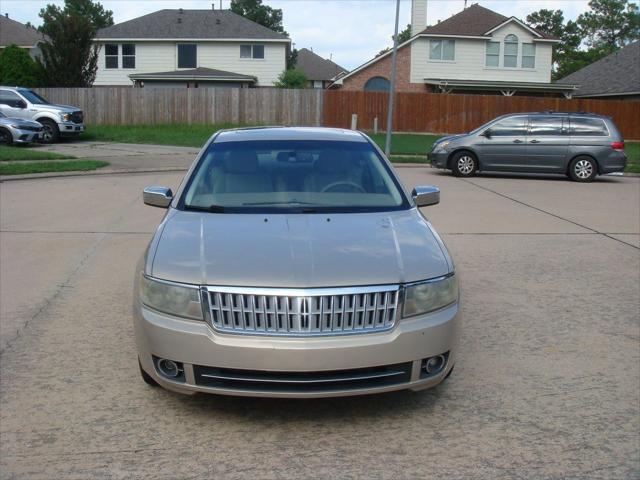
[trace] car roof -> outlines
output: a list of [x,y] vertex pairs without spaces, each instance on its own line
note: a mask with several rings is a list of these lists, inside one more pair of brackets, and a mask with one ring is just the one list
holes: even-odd
[[334,128],[310,127],[249,127],[220,131],[215,137],[214,142],[229,142],[246,141],[269,140],[309,140],[332,141],[367,142],[366,136],[357,131]]
[[548,110],[550,111],[526,112],[515,112],[507,114],[502,115],[501,117],[506,117],[522,115],[560,115],[564,116],[568,115],[577,116],[585,116],[603,118],[603,119],[610,118],[604,115],[593,113],[581,111],[558,111]]

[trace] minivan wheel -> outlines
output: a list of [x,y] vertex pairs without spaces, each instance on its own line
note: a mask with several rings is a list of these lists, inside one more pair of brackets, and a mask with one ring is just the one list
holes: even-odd
[[139,362],[138,361],[139,365],[140,372],[144,382],[148,385],[153,387],[157,387],[160,385],[142,368],[140,360],[138,358]]
[[47,119],[37,120],[43,125],[42,142],[47,144],[56,143],[59,139],[60,133],[57,124],[51,120]]
[[6,129],[4,128],[0,128],[0,144],[9,145],[11,145],[13,142],[12,134]]
[[569,175],[572,180],[578,182],[591,182],[597,176],[597,164],[592,158],[585,156],[579,156],[572,161],[569,168]]
[[468,152],[459,152],[454,154],[451,160],[451,168],[454,175],[458,177],[470,177],[474,175],[477,171],[478,167],[476,158]]

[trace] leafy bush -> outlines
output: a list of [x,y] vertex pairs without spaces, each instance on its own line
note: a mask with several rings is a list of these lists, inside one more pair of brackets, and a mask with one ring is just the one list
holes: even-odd
[[26,49],[21,48],[14,44],[5,48],[0,55],[0,84],[4,85],[34,87],[42,85],[42,70],[40,65],[31,57]]
[[308,80],[306,76],[302,71],[295,69],[290,69],[282,72],[279,76],[275,86],[279,88],[298,89],[304,88],[308,85]]

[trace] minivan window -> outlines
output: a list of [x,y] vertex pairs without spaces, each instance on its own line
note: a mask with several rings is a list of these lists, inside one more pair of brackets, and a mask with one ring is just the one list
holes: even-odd
[[603,120],[598,118],[580,117],[570,117],[570,132],[572,135],[585,136],[608,136],[609,133]]
[[563,134],[563,118],[558,116],[536,116],[530,116],[530,134],[537,136],[558,136]]
[[492,125],[491,124],[490,131],[492,136],[515,136],[526,135],[527,116],[517,116],[515,117],[509,117],[499,121]]
[[396,210],[410,207],[388,166],[369,142],[280,140],[225,142],[212,143],[207,149],[186,186],[179,208],[189,209],[247,213],[264,210],[296,213],[319,212],[374,211]]

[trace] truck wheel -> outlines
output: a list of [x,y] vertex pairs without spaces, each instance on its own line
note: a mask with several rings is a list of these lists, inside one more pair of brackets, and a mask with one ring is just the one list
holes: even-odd
[[8,130],[4,128],[0,128],[0,145],[4,144],[5,145],[10,145],[13,143],[13,139],[12,135]]
[[577,156],[571,163],[569,169],[569,175],[572,180],[578,182],[591,182],[597,175],[598,168],[595,160],[587,156]]
[[160,385],[143,369],[139,359],[139,367],[142,378],[145,383],[150,386],[154,387],[158,387]]
[[42,142],[48,144],[54,143],[58,141],[60,137],[60,133],[58,127],[56,123],[49,119],[41,119],[43,120],[38,120],[43,126]]
[[451,169],[454,176],[461,177],[470,177],[475,175],[478,169],[477,158],[469,152],[462,151],[454,154],[451,160]]

